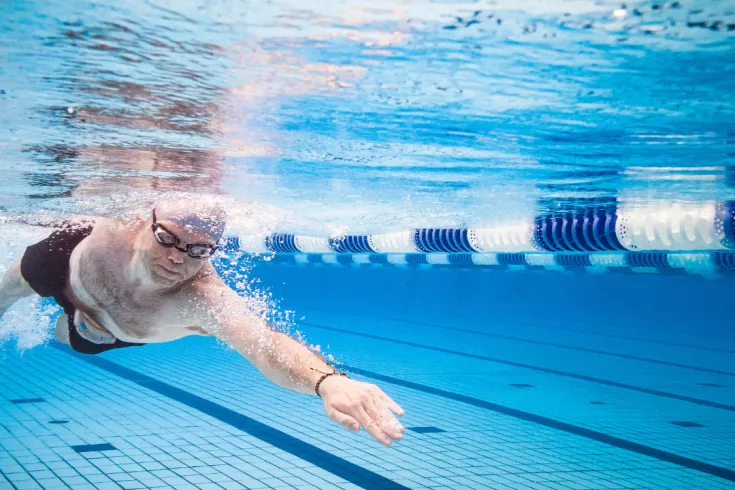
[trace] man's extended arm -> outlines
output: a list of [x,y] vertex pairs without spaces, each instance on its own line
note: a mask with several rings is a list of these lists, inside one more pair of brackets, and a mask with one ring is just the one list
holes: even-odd
[[[210,326],[215,325],[212,333],[232,347],[245,357],[266,377],[279,386],[305,394],[315,395],[315,385],[324,375],[335,370],[323,358],[287,334],[272,330],[265,320],[252,313],[247,306],[247,300],[228,287],[218,277],[206,282],[206,286],[198,289],[197,295],[203,300],[200,305],[206,304],[206,315]],[[361,426],[383,444],[390,445],[391,439],[400,440],[405,430],[391,412],[402,415],[404,411],[377,386],[336,375],[325,377],[319,387],[319,394],[323,399],[326,412],[331,419],[348,429],[357,432]]]
[[8,269],[0,282],[0,317],[2,317],[6,310],[14,303],[18,300],[24,297],[29,296],[35,293],[33,290],[23,278],[20,269],[20,260],[18,260]]

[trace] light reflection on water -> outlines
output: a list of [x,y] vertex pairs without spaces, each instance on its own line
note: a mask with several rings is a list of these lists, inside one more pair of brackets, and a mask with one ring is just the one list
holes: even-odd
[[435,226],[498,221],[544,207],[590,198],[613,198],[706,200],[733,198],[733,117],[735,16],[725,2],[586,2],[528,2],[522,12],[514,2],[441,3],[437,2],[323,2],[305,7],[300,3],[123,1],[91,3],[73,0],[69,2],[6,2],[0,5],[0,95],[4,118],[0,126],[0,148],[5,176],[0,184],[0,204],[10,213],[35,213],[43,210],[114,214],[128,204],[173,192],[222,195],[251,210],[253,205],[275,207],[270,219],[287,227],[371,229],[423,225]]

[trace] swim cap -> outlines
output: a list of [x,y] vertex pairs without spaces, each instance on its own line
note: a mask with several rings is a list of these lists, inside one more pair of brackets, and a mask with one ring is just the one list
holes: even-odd
[[204,202],[176,200],[177,201],[167,201],[155,207],[156,215],[156,219],[170,221],[184,228],[191,230],[199,231],[207,234],[217,243],[221,238],[224,231],[227,219],[225,210],[217,203],[202,201]]

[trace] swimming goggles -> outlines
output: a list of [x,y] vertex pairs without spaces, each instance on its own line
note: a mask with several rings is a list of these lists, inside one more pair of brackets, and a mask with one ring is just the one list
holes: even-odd
[[157,222],[155,208],[152,213],[153,220],[152,227],[153,233],[158,243],[167,248],[175,248],[183,252],[187,253],[190,257],[198,259],[203,259],[211,257],[218,248],[216,245],[202,244],[187,244],[185,248],[179,247],[180,239],[174,234],[168,230],[161,224]]

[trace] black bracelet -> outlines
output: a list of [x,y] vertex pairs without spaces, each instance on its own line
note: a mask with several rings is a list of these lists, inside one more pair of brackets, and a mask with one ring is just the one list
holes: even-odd
[[317,382],[315,386],[315,391],[318,396],[321,397],[320,393],[319,392],[319,387],[322,382],[328,377],[332,375],[335,375],[344,376],[348,378],[350,377],[344,372],[337,371],[335,367],[335,371],[328,373],[324,374]]

